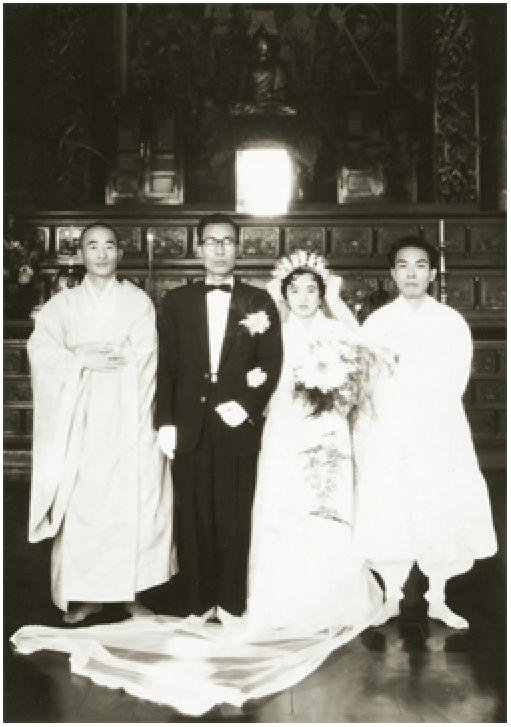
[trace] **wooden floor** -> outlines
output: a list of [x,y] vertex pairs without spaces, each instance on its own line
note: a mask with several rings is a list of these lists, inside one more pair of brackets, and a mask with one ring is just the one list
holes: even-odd
[[[505,473],[501,471],[486,472],[501,550],[496,557],[476,564],[471,572],[452,580],[448,585],[447,598],[451,606],[471,621],[468,632],[457,632],[426,618],[426,605],[422,597],[427,584],[418,571],[412,572],[401,617],[377,629],[371,629],[333,654],[318,670],[293,688],[259,702],[249,703],[241,710],[228,707],[217,708],[200,719],[186,717],[169,708],[140,700],[122,692],[96,686],[84,678],[70,674],[66,655],[45,652],[26,657],[14,655],[8,642],[9,635],[21,625],[28,623],[60,624],[60,615],[49,603],[48,568],[48,544],[26,546],[25,493],[8,491],[4,512],[5,517],[4,574],[4,722],[366,722],[506,722],[506,644]],[[160,596],[164,611],[165,591]]]

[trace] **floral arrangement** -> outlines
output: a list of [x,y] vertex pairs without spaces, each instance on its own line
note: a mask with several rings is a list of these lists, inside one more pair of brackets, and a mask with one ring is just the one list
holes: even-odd
[[31,281],[37,270],[40,257],[40,252],[35,243],[23,242],[15,240],[4,239],[3,246],[3,259],[4,273],[6,273],[10,282],[21,285],[25,285]]
[[[353,497],[351,482],[352,455],[351,446],[340,435],[341,416],[355,416],[366,407],[372,412],[372,398],[369,382],[383,368],[392,373],[395,367],[390,352],[371,350],[362,345],[334,338],[313,342],[300,364],[294,368],[294,397],[303,401],[309,410],[308,415],[317,422],[310,431],[310,444],[303,452],[306,458],[305,471],[313,497],[310,514],[348,525],[352,523]],[[324,413],[338,413],[339,417],[324,417]]]
[[270,327],[270,320],[266,311],[262,310],[255,313],[248,314],[245,319],[240,321],[240,325],[244,326],[249,331],[250,335],[262,334]]
[[340,340],[327,339],[313,342],[310,346],[308,354],[294,370],[294,397],[302,399],[311,409],[310,417],[318,417],[325,412],[338,412],[346,415],[354,407],[361,407],[370,397],[368,386],[371,368],[378,362],[376,353],[361,345]]

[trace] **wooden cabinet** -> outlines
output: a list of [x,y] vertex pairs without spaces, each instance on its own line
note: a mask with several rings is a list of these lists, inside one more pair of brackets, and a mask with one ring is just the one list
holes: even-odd
[[[370,213],[327,205],[319,208],[293,212],[281,218],[263,219],[226,211],[240,226],[240,246],[236,275],[253,285],[264,286],[269,279],[277,258],[300,247],[318,251],[326,257],[332,270],[343,277],[343,297],[358,312],[370,295],[383,301],[396,294],[385,257],[391,242],[402,235],[418,235],[437,246],[440,215],[446,222],[446,301],[461,313],[472,327],[475,346],[472,378],[465,396],[465,405],[479,456],[492,467],[505,463],[506,397],[505,367],[506,363],[506,272],[505,267],[506,215],[462,211],[434,211],[417,206],[406,213],[398,209]],[[208,210],[184,205],[173,208],[114,206],[71,212],[51,212],[27,215],[20,223],[28,229],[35,228],[44,248],[42,269],[47,295],[53,291],[56,276],[67,259],[60,241],[75,238],[78,231],[91,222],[103,220],[118,230],[124,254],[119,273],[119,278],[128,278],[149,293],[158,309],[166,292],[174,287],[190,283],[202,276],[202,266],[196,255],[196,228],[199,220]],[[31,419],[31,392],[25,342],[31,327],[30,322],[6,322],[4,348],[4,467],[26,471],[30,467]],[[440,286],[437,281],[429,292],[440,298]]]

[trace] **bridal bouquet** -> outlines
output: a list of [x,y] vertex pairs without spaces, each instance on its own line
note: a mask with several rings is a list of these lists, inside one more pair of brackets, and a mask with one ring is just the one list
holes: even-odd
[[369,372],[375,358],[374,354],[363,346],[333,339],[325,339],[312,342],[304,359],[294,370],[294,397],[301,399],[312,408],[311,417],[317,417],[326,412],[337,412],[347,414],[353,407],[361,404],[368,394],[365,385],[369,378]]

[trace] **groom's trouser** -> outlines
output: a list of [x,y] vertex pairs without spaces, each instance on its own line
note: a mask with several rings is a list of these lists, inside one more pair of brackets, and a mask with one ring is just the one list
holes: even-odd
[[[473,564],[473,560],[466,560],[439,562],[417,561],[418,568],[429,578],[429,589],[425,595],[428,601],[444,601],[444,591],[447,580],[470,570]],[[379,573],[384,581],[387,599],[402,598],[402,590],[414,561],[395,561],[379,562],[373,561],[370,566]]]
[[200,615],[213,606],[218,606],[235,615],[243,614],[246,606],[248,553],[250,544],[252,507],[255,485],[257,454],[235,456],[225,443],[222,430],[224,426],[214,408],[213,398],[206,414],[204,427],[196,450],[190,454],[176,453],[173,465],[173,481],[175,496],[175,511],[174,520],[179,576],[189,612]]

